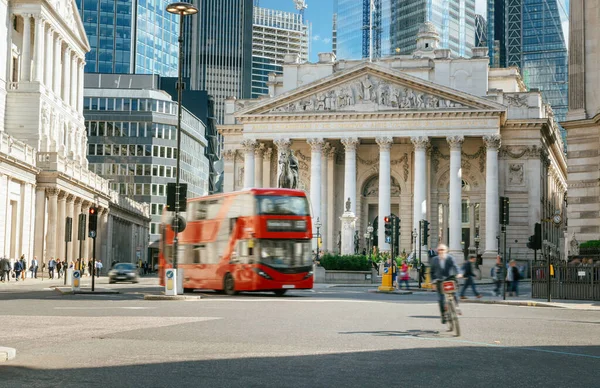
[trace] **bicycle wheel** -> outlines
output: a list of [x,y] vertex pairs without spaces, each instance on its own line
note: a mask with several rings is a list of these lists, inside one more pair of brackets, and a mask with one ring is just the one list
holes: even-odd
[[460,328],[458,318],[456,311],[454,300],[449,301],[449,311],[450,319],[448,319],[454,323],[452,325],[457,337],[460,336]]
[[446,322],[448,326],[448,331],[451,332],[454,330],[454,321],[452,318],[450,303],[447,300],[446,303],[446,309],[445,314],[446,318]]

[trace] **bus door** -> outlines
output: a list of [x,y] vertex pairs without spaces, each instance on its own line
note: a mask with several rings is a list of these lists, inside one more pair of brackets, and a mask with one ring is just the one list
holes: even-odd
[[254,262],[254,239],[245,239],[243,240],[238,240],[234,251],[231,258],[230,263],[233,264],[233,274],[236,285],[236,289],[241,290],[251,290],[256,287],[253,283],[254,275],[253,267],[252,263]]

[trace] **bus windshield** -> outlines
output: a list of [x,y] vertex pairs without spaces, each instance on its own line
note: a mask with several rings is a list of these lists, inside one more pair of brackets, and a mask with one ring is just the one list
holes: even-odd
[[257,196],[258,208],[258,214],[263,215],[283,215],[306,216],[310,215],[308,203],[306,197],[290,196]]
[[312,264],[311,242],[307,241],[270,239],[259,239],[260,259],[261,263],[274,268],[287,268],[308,266]]

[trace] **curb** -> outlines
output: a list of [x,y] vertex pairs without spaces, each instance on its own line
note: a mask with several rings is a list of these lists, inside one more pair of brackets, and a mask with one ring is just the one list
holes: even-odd
[[55,287],[54,290],[62,295],[84,294],[101,295],[116,294],[120,294],[120,291],[114,290],[107,290],[107,289],[95,291],[87,290],[73,291],[71,287]]
[[410,291],[397,291],[399,290],[393,291],[380,291],[376,289],[372,289],[367,291],[369,293],[391,294],[400,295],[410,295],[414,292]]
[[1,347],[0,345],[0,362],[8,361],[14,359],[16,356],[16,349],[7,347]]
[[461,300],[460,303],[491,304],[505,305],[527,307],[535,307],[558,308],[565,308],[567,307],[546,303],[542,302],[522,301],[508,301],[502,300],[498,301],[494,300],[485,300],[468,299],[464,300]]
[[161,300],[198,300],[202,299],[202,296],[196,295],[198,296],[175,295],[177,296],[157,295],[144,295],[144,300],[151,300],[156,301]]

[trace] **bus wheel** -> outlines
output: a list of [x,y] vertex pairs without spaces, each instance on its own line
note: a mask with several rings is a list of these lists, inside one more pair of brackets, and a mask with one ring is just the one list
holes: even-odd
[[281,289],[273,291],[276,296],[280,297],[285,295],[287,291],[287,289]]
[[235,291],[235,283],[233,278],[231,274],[227,273],[224,279],[224,290],[227,295],[236,295],[238,291]]

